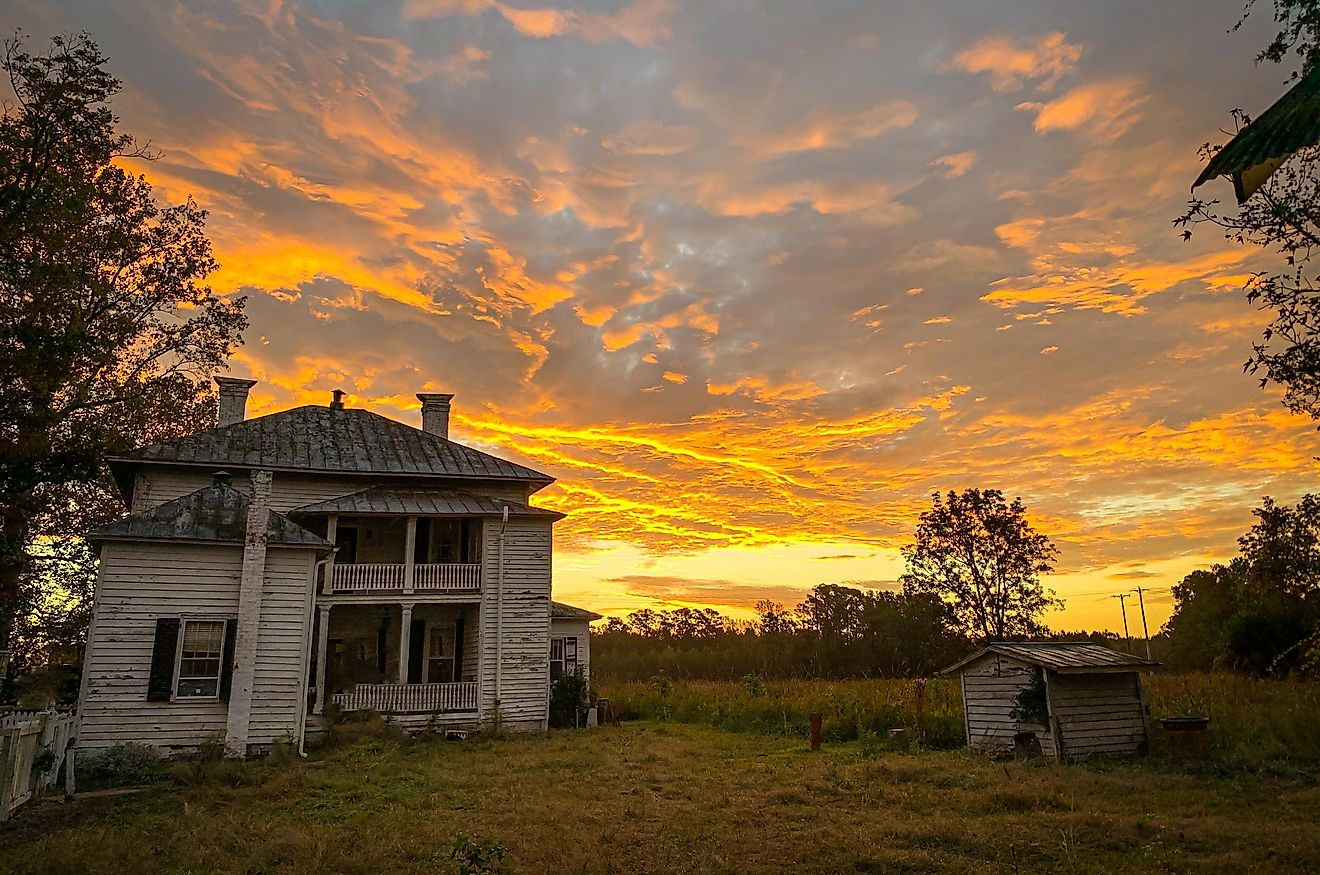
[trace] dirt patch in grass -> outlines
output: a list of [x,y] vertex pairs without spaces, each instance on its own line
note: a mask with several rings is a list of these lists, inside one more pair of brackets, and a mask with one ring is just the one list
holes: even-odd
[[321,765],[254,766],[250,776],[225,773],[218,782],[111,799],[101,809],[43,830],[0,828],[0,871],[70,873],[234,872],[309,873],[456,872],[448,854],[458,833],[505,846],[504,872],[653,872],[1112,871],[1314,871],[1320,861],[1320,789],[1313,780],[1257,775],[1218,777],[1132,762],[1094,767],[992,763],[960,751],[889,753],[854,744],[833,744],[814,754],[792,739],[688,726],[627,725],[618,728],[417,745],[370,737],[327,755]]

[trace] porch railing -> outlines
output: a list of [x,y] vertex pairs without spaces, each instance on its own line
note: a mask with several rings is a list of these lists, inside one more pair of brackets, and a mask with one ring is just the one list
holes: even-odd
[[333,587],[335,591],[382,591],[397,590],[403,587],[405,564],[380,564],[349,564],[335,565],[333,572]]
[[[330,591],[338,593],[367,592],[403,592],[406,586],[407,564],[364,563],[360,564],[335,564],[332,571]],[[413,590],[420,592],[475,592],[481,589],[481,565],[477,563],[432,563],[413,565]]]
[[481,579],[481,564],[436,563],[414,565],[414,585],[416,590],[443,591],[474,591],[480,589]]
[[332,702],[344,711],[374,710],[384,714],[471,711],[477,711],[477,682],[460,682],[455,683],[401,684],[358,684],[350,692],[333,694]]

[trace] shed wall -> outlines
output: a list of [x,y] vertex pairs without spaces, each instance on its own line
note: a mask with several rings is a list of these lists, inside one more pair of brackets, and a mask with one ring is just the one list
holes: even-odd
[[963,694],[969,745],[972,749],[989,753],[1009,753],[1013,751],[1014,735],[1021,729],[1035,730],[1045,756],[1054,756],[1054,739],[1047,726],[1021,725],[1011,715],[1017,695],[1030,682],[1035,670],[1031,664],[996,654],[990,653],[964,666],[962,672]]
[[1140,688],[1140,678],[1136,672],[1078,675],[1052,675],[1049,680],[1051,711],[1066,756],[1084,756],[1098,754],[1132,754],[1142,749],[1146,740],[1146,723]]

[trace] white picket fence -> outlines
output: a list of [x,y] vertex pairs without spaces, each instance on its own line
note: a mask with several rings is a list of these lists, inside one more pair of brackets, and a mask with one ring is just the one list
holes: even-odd
[[[23,804],[42,795],[59,781],[61,767],[65,765],[75,732],[75,714],[54,711],[19,711],[0,714],[0,821],[6,820]],[[73,771],[71,760],[65,770],[65,792],[73,791]]]

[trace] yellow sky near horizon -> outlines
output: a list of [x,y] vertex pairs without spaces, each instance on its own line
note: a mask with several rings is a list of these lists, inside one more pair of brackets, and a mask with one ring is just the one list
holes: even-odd
[[653,606],[706,605],[743,617],[760,597],[792,604],[819,582],[891,588],[903,570],[899,555],[932,491],[983,487],[1022,497],[1036,526],[1060,545],[1059,571],[1048,579],[1068,605],[1046,619],[1057,628],[1121,628],[1116,594],[1145,586],[1152,633],[1172,609],[1168,589],[1190,570],[1229,558],[1263,494],[1289,503],[1312,487],[1318,434],[1241,369],[1267,318],[1246,304],[1240,286],[1263,258],[1207,232],[1185,244],[1172,227],[1198,171],[1197,146],[1218,137],[1232,107],[1263,108],[1284,90],[1284,71],[1252,65],[1270,22],[1254,19],[1234,34],[1240,2],[935,1],[921,4],[703,4],[664,0],[398,0],[367,6],[324,0],[245,0],[224,4],[20,0],[0,12],[0,23],[35,35],[88,28],[126,85],[115,105],[124,129],[151,141],[162,157],[140,166],[165,199],[195,198],[208,212],[221,292],[248,295],[251,328],[231,373],[254,378],[253,414],[328,400],[330,389],[347,389],[350,402],[416,425],[416,391],[454,391],[453,437],[558,477],[537,501],[569,514],[557,528],[555,596],[611,615]]

